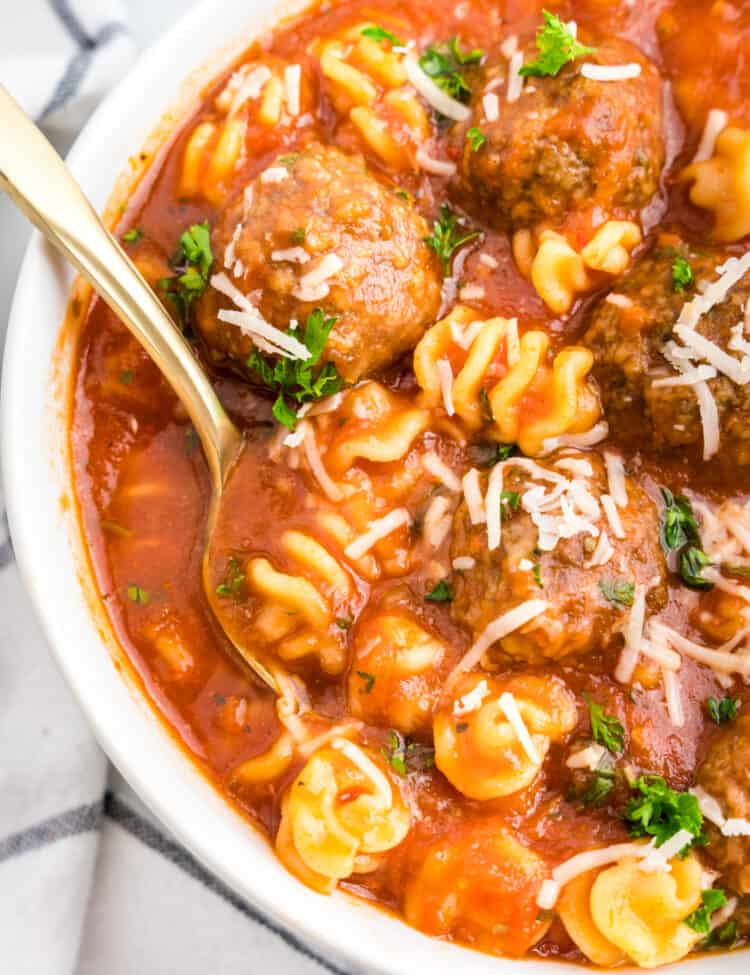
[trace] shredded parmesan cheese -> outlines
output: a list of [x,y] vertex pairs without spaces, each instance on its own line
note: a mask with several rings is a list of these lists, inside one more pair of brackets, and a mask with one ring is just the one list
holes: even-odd
[[630,63],[619,65],[601,65],[590,63],[584,63],[581,67],[581,75],[586,78],[597,81],[606,82],[610,82],[623,81],[636,78],[640,76],[642,69],[640,63]]
[[607,494],[603,494],[600,500],[611,529],[615,537],[619,539],[625,538],[625,533],[616,504],[611,496]]
[[424,535],[427,545],[433,549],[439,548],[450,530],[451,524],[450,510],[451,504],[445,496],[437,496],[431,501],[424,518]]
[[630,298],[622,294],[611,292],[613,293],[608,294],[605,300],[606,302],[622,309],[628,309],[633,307],[634,303]]
[[626,484],[624,464],[620,455],[605,450],[604,457],[608,480],[609,493],[612,499],[618,507],[623,508],[628,506],[628,497]]
[[640,869],[647,873],[658,872],[665,872],[670,870],[669,861],[679,854],[685,847],[693,842],[695,835],[687,829],[681,829],[659,847],[654,846],[648,853],[646,857],[641,860]]
[[467,106],[452,98],[440,88],[424,73],[415,59],[407,56],[403,62],[409,81],[413,86],[425,99],[428,103],[442,115],[455,121],[467,121],[471,115],[471,111]]
[[452,713],[458,717],[471,713],[479,709],[486,698],[491,694],[488,686],[486,680],[481,680],[473,689],[454,702]]
[[424,144],[418,147],[415,157],[418,164],[424,171],[434,175],[450,177],[456,173],[457,169],[456,165],[452,161],[437,159],[430,155]]
[[544,439],[543,444],[543,453],[548,454],[562,447],[588,447],[593,446],[604,440],[608,435],[609,429],[606,421],[600,421],[587,432],[579,434],[565,434],[560,436]]
[[356,561],[368,552],[382,539],[403,526],[407,526],[411,520],[410,512],[405,508],[399,508],[392,511],[383,517],[371,523],[367,532],[349,544],[344,551],[346,557]]
[[509,59],[508,72],[507,103],[512,103],[518,100],[522,94],[525,81],[525,78],[519,73],[524,61],[524,55],[522,51],[516,50]]
[[318,483],[328,498],[333,501],[338,501],[345,497],[341,487],[334,482],[326,470],[320,455],[312,424],[306,423],[305,435],[303,440],[305,455],[310,469]]
[[674,727],[679,728],[684,726],[685,719],[681,696],[679,679],[674,670],[662,667],[662,677],[668,714],[671,722]]
[[485,288],[479,285],[467,285],[459,290],[459,298],[463,301],[481,301],[485,296]]
[[332,742],[330,746],[344,755],[370,780],[387,805],[391,805],[393,797],[391,786],[386,776],[364,752],[360,747],[344,738],[336,738]]
[[714,398],[707,383],[703,381],[695,384],[694,388],[699,407],[700,416],[703,429],[703,459],[708,460],[718,452],[720,441],[720,431],[718,409]]
[[615,678],[621,683],[626,684],[631,681],[641,651],[646,607],[646,591],[644,586],[640,585],[635,588],[634,600],[624,632],[625,645],[615,670]]
[[503,464],[497,464],[492,470],[489,478],[485,502],[485,517],[487,525],[488,545],[488,550],[493,551],[500,547],[502,528],[502,503],[503,475]]
[[488,92],[483,95],[482,104],[486,120],[491,123],[499,120],[499,99],[496,93],[492,92]]
[[486,521],[486,517],[480,484],[480,475],[478,469],[472,468],[464,476],[462,480],[462,487],[468,510],[470,520],[472,525],[482,524]]
[[442,358],[435,363],[442,395],[444,408],[448,416],[453,416],[455,413],[452,391],[454,378],[451,365],[448,359]]
[[297,64],[285,66],[284,73],[285,105],[288,114],[293,117],[299,116],[300,110],[300,98],[301,66]]
[[594,771],[598,769],[602,760],[607,754],[607,750],[601,745],[595,743],[575,752],[569,756],[566,762],[567,767],[573,769],[586,769],[590,771]]
[[447,488],[452,492],[457,493],[461,491],[461,481],[453,471],[439,456],[435,451],[431,451],[423,455],[422,459],[422,463],[425,470],[436,478]]
[[284,166],[277,166],[275,167],[269,167],[260,174],[260,182],[265,185],[273,184],[277,184],[287,179],[289,174],[288,169]]
[[533,764],[540,766],[542,759],[523,719],[513,694],[507,691],[501,694],[498,703],[513,729],[522,747]]
[[702,162],[711,158],[714,154],[715,144],[718,137],[727,125],[728,121],[728,116],[725,111],[717,109],[713,109],[709,111],[699,146],[693,159],[693,162]]
[[470,556],[461,556],[453,559],[452,564],[453,569],[460,572],[472,570],[476,564],[476,560]]
[[287,262],[303,264],[310,260],[310,256],[301,245],[289,248],[272,251],[271,256],[272,261],[277,262]]
[[452,685],[456,678],[461,674],[473,669],[487,650],[497,641],[526,625],[548,609],[549,605],[544,599],[533,599],[526,601],[507,611],[489,623],[469,650],[459,662],[449,676],[446,682],[446,686]]
[[648,856],[653,848],[653,844],[622,843],[577,854],[553,869],[551,879],[545,880],[541,886],[537,899],[537,905],[544,910],[552,910],[563,886],[580,875],[626,858],[642,859]]
[[[491,255],[487,253],[481,253],[478,259],[480,263],[487,267],[491,269],[497,269],[499,265],[499,261]],[[750,307],[750,302],[748,304]]]

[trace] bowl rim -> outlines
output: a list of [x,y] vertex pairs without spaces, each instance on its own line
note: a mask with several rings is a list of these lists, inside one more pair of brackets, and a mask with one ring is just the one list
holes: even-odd
[[[422,935],[398,919],[341,893],[327,899],[309,890],[285,871],[268,842],[231,807],[167,730],[145,693],[123,678],[108,621],[91,607],[86,589],[91,583],[80,553],[81,537],[76,510],[59,502],[70,492],[72,475],[60,437],[65,434],[68,410],[55,375],[61,330],[73,275],[35,231],[24,256],[10,310],[0,390],[0,444],[7,510],[18,566],[55,660],[104,751],[152,811],[205,866],[252,905],[259,921],[330,971],[377,971],[392,975],[413,975],[415,966],[429,965],[435,975],[452,975],[459,964],[468,975],[499,975],[522,970],[529,975],[553,975],[563,963],[535,959],[517,960],[487,955]],[[159,117],[185,99],[184,84],[171,80],[185,76],[184,62],[198,65],[193,74],[232,60],[238,35],[249,38],[290,11],[289,5],[271,0],[255,0],[252,9],[239,10],[235,0],[204,0],[183,14],[138,60],[91,116],[67,156],[70,167],[100,211],[106,205],[125,159],[146,144]],[[680,972],[712,975],[720,959],[705,957],[680,962]],[[106,143],[111,117],[122,119],[121,134]],[[42,540],[54,555],[40,562],[37,554]],[[37,338],[45,356],[44,369],[39,368],[38,346],[28,337]],[[727,974],[732,956],[722,956],[721,972]],[[130,147],[121,156],[120,142]]]

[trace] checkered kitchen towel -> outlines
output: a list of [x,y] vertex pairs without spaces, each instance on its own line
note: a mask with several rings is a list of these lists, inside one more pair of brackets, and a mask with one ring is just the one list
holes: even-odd
[[[206,870],[160,826],[108,764],[50,658],[15,567],[0,492],[0,974],[19,975],[245,975],[249,972],[279,975],[316,975],[337,970],[251,909]],[[105,91],[125,71],[134,53],[119,0],[0,0],[0,80],[60,143],[73,134]],[[14,264],[2,240],[13,220],[7,201],[0,201],[0,264]],[[0,306],[0,341],[7,310]],[[13,274],[12,267],[0,266],[0,276]]]

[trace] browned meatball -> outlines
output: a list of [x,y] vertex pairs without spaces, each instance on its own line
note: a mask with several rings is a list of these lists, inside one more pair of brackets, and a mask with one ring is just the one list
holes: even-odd
[[[712,743],[706,758],[697,775],[697,784],[718,802],[725,817],[750,820],[750,714],[745,714],[719,731]],[[750,894],[750,836],[724,837],[716,826],[707,824],[710,842],[705,851],[708,858],[722,873],[722,879],[731,888],[741,894]]]
[[[385,366],[413,347],[440,310],[441,275],[437,260],[424,241],[430,229],[414,207],[365,170],[363,158],[315,144],[296,154],[281,157],[248,186],[242,198],[227,210],[213,233],[216,266],[233,270],[233,283],[249,298],[268,322],[285,330],[292,319],[303,323],[317,306],[338,319],[329,336],[322,361],[333,361],[342,377],[349,382]],[[229,301],[210,287],[198,307],[198,326],[217,360],[227,357],[244,362],[252,348],[251,339],[237,328],[217,320],[217,311]],[[327,258],[334,271],[323,283],[308,285],[303,279]]]
[[[696,283],[717,280],[717,268],[727,257],[682,243],[662,242],[620,279],[613,293],[601,300],[594,309],[583,342],[595,355],[594,373],[598,381],[611,434],[621,442],[642,448],[651,445],[659,451],[681,446],[700,456],[704,433],[695,389],[690,386],[654,386],[652,381],[677,374],[663,354],[672,348],[673,328],[684,304],[697,294],[694,285],[678,291],[673,278],[683,260],[689,264]],[[741,466],[750,463],[750,385],[739,384],[720,373],[707,383],[718,408],[720,431],[720,453],[723,458]],[[731,289],[726,298],[701,316],[696,331],[727,352],[732,331],[743,318],[743,308],[750,294],[750,279],[744,277]]]
[[[608,215],[631,216],[646,205],[657,190],[665,153],[661,135],[661,78],[652,64],[629,42],[612,38],[601,43],[595,53],[565,66],[556,76],[528,78],[525,92],[513,103],[501,102],[498,120],[487,121],[482,106],[484,94],[494,79],[507,73],[506,63],[486,69],[483,85],[476,86],[472,118],[458,131],[463,144],[460,183],[469,207],[501,230],[515,230],[545,221],[560,224],[570,212],[602,208]],[[584,62],[606,65],[640,63],[640,77],[620,82],[602,82],[585,78],[580,71]],[[475,152],[465,133],[470,126],[479,126],[487,141]],[[525,62],[531,61],[537,52],[528,51]]]
[[[608,489],[604,465],[599,455],[568,451],[540,462],[520,461],[521,467],[511,462],[503,472],[503,513],[501,546],[489,552],[487,525],[472,525],[466,500],[459,507],[454,518],[451,558],[474,558],[474,566],[457,574],[451,611],[456,621],[467,626],[475,639],[490,622],[523,601],[540,598],[548,602],[548,608],[525,627],[503,638],[495,647],[512,658],[537,663],[606,648],[624,624],[637,586],[646,587],[648,609],[655,612],[666,603],[666,567],[659,541],[658,515],[654,504],[635,482],[626,477],[628,504],[618,509],[624,538],[615,538],[599,502]],[[539,502],[540,484],[549,492],[562,491],[564,507],[580,518],[581,531],[576,531],[564,516],[563,504],[544,503],[543,510],[534,511]],[[565,477],[574,488],[538,476],[541,470]],[[567,537],[549,537],[558,529]],[[595,526],[596,534],[585,528],[584,523]]]

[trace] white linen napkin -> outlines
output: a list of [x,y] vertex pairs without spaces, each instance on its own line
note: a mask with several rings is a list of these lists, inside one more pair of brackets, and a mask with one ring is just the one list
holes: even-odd
[[[248,971],[311,975],[326,971],[341,975],[335,967],[258,913],[207,871],[161,827],[107,762],[51,658],[14,565],[0,489],[0,972],[17,975],[247,975]],[[60,144],[67,144],[98,100],[131,64],[135,48],[126,28],[123,5],[116,0],[0,0],[0,80]],[[150,5],[150,22],[163,10],[162,27],[182,0],[127,0],[132,10]],[[0,305],[15,272],[15,253],[0,243]],[[15,227],[7,201],[0,198],[0,239]],[[0,343],[8,309],[0,306]]]

